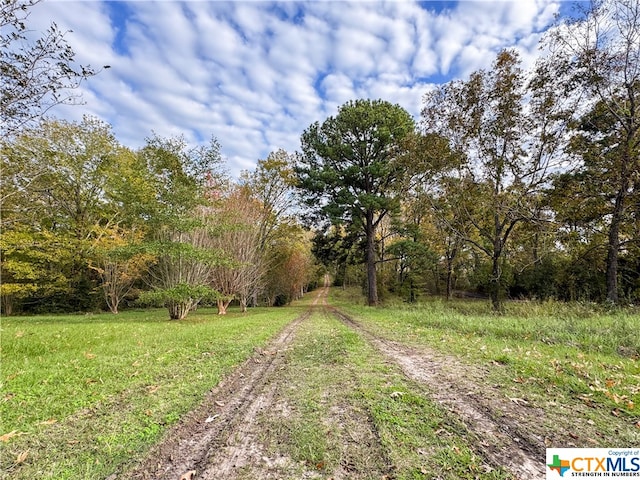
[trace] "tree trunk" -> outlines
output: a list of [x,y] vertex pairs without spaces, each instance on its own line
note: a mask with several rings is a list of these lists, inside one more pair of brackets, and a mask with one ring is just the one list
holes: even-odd
[[241,295],[239,301],[240,305],[240,309],[242,313],[243,313],[247,312],[248,298],[246,295]]
[[118,314],[119,300],[120,300],[117,295],[111,295],[107,296],[106,301],[107,304],[110,311],[114,314]]
[[453,272],[454,262],[457,255],[457,247],[455,247],[446,255],[447,263],[446,290],[446,300],[451,300],[453,293]]
[[218,315],[226,315],[227,313],[227,309],[229,305],[231,302],[231,300],[219,299],[217,302],[218,311]]
[[502,312],[501,291],[501,278],[502,274],[500,266],[500,262],[502,254],[503,243],[502,240],[502,227],[498,221],[498,217],[496,214],[495,219],[496,234],[493,241],[492,264],[491,290],[490,294],[492,305],[494,312]]
[[492,304],[493,310],[496,312],[500,312],[502,309],[501,297],[500,293],[501,287],[501,274],[499,262],[501,257],[494,252],[492,263],[492,270],[491,287],[490,296]]
[[366,251],[367,278],[368,304],[370,306],[375,306],[378,304],[377,281],[375,255],[375,227],[373,219],[374,215],[374,211],[370,210],[366,214],[366,240],[367,244]]
[[180,320],[184,319],[187,315],[191,308],[191,301],[186,302],[170,302],[167,306],[169,314],[171,320]]
[[409,302],[411,303],[415,303],[416,299],[416,297],[414,283],[413,279],[410,279],[410,287]]
[[617,280],[618,272],[618,258],[620,245],[619,232],[622,221],[624,206],[625,194],[628,187],[628,181],[626,178],[622,180],[622,184],[616,196],[614,208],[608,234],[607,256],[606,263],[606,277],[607,301],[613,304],[617,304],[619,300],[618,293],[618,284]]
[[218,315],[226,315],[226,307],[225,302],[226,301],[218,299],[220,300],[217,300]]
[[6,316],[11,316],[13,313],[14,299],[13,295],[2,295],[1,298],[2,305],[1,313],[2,313]]

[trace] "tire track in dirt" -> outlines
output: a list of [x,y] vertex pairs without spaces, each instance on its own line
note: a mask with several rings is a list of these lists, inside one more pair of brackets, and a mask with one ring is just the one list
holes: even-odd
[[[328,295],[328,287],[321,289],[312,303],[312,307],[299,318],[291,324],[291,331],[283,341],[269,347],[264,353],[274,356],[269,365],[262,373],[251,372],[260,378],[259,385],[252,389],[251,396],[244,409],[238,416],[241,420],[228,429],[224,442],[219,442],[215,449],[210,449],[210,453],[200,466],[197,478],[216,480],[220,479],[247,478],[262,480],[280,477],[278,470],[293,470],[301,467],[287,457],[280,456],[275,458],[264,454],[259,436],[260,428],[258,419],[263,412],[277,410],[279,406],[276,375],[279,370],[285,368],[285,352],[294,340],[296,330],[300,323],[310,317],[314,307]],[[314,472],[306,472],[305,478],[315,477]],[[251,477],[244,477],[245,472]]]
[[[298,325],[310,316],[311,309],[287,325],[279,335],[263,350],[259,350],[209,393],[203,403],[195,410],[191,412],[166,434],[166,439],[151,450],[144,461],[129,474],[120,478],[154,480],[202,479],[207,478],[228,478],[228,475],[218,474],[210,467],[218,462],[220,471],[226,471],[243,460],[238,453],[228,452],[228,445],[233,443],[233,438],[242,434],[248,424],[254,421],[257,412],[269,404],[269,398],[265,393],[268,382],[284,361],[284,352],[293,340]],[[220,453],[225,453],[224,459],[220,457]]]
[[174,480],[227,479],[236,478],[243,468],[250,468],[253,480],[271,478],[269,471],[272,467],[286,467],[293,463],[289,458],[269,458],[262,453],[258,436],[257,417],[265,410],[274,408],[277,402],[275,390],[271,384],[285,364],[285,353],[292,343],[299,325],[310,317],[315,306],[326,298],[329,288],[325,286],[317,295],[309,309],[285,327],[282,332],[263,349],[257,350],[255,355],[246,361],[209,393],[199,407],[188,414],[165,435],[165,440],[156,445],[134,469],[125,475],[114,475],[107,480],[122,478],[136,480]]
[[327,305],[326,308],[346,325],[358,332],[391,362],[399,366],[407,377],[420,383],[427,384],[432,392],[431,397],[451,411],[478,437],[477,451],[495,465],[507,468],[520,480],[543,480],[545,476],[545,449],[544,440],[523,430],[520,424],[534,423],[539,420],[538,412],[519,408],[511,402],[507,403],[503,399],[484,397],[481,392],[490,389],[490,386],[477,383],[467,378],[468,367],[454,358],[438,354],[425,348],[417,349],[379,337],[339,310]]

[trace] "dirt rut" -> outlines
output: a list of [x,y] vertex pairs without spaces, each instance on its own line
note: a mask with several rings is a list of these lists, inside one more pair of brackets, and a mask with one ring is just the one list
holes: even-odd
[[[111,478],[171,480],[238,479],[275,480],[283,472],[299,472],[295,478],[322,478],[317,472],[309,471],[287,458],[264,455],[259,436],[261,432],[258,419],[262,414],[279,408],[278,387],[279,370],[286,367],[286,351],[293,344],[298,326],[312,314],[311,308],[286,327],[264,350],[260,350],[210,392],[203,403],[168,432],[164,441],[154,447],[134,470]],[[447,408],[463,421],[475,436],[475,450],[497,466],[502,466],[512,471],[515,477],[522,480],[544,479],[544,441],[532,434],[526,426],[539,420],[539,412],[492,394],[491,387],[484,384],[481,372],[473,371],[455,359],[422,348],[418,350],[377,336],[337,309],[326,305],[327,288],[320,291],[312,305],[321,303],[324,310],[358,332],[411,379],[429,385],[433,399]],[[347,471],[334,472],[334,478],[349,478]],[[369,449],[379,454],[379,444]]]
[[399,366],[407,377],[430,386],[433,399],[446,407],[462,420],[465,424],[478,438],[477,450],[495,465],[507,468],[520,480],[541,480],[545,478],[545,449],[544,440],[528,432],[526,425],[539,422],[541,412],[518,405],[518,399],[505,399],[493,394],[490,386],[474,381],[472,377],[480,377],[481,372],[470,375],[470,367],[462,364],[454,358],[438,354],[425,348],[415,349],[377,336],[349,317],[335,308],[326,307],[344,323],[358,332],[389,360]]
[[271,404],[267,384],[283,362],[284,352],[293,339],[297,326],[311,314],[309,310],[289,324],[264,350],[260,350],[211,391],[201,405],[189,414],[167,434],[166,439],[158,445],[148,454],[146,459],[131,472],[118,478],[166,480],[218,479],[231,477],[230,470],[249,461],[251,456],[260,452],[251,452],[252,433],[248,428],[259,411]]

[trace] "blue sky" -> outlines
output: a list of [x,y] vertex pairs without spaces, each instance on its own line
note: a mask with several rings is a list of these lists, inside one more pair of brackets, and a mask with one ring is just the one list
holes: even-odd
[[519,50],[526,66],[531,65],[539,54],[538,40],[557,14],[569,5],[555,0],[469,0],[458,2],[368,1],[256,1],[66,1],[46,0],[33,8],[29,27],[43,30],[53,20],[62,28],[74,31],[67,37],[82,64],[112,66],[81,86],[84,105],[59,107],[51,112],[54,116],[75,120],[89,113],[111,124],[120,142],[137,149],[152,131],[164,136],[183,134],[191,144],[205,143],[214,135],[219,141],[230,172],[235,176],[280,147],[291,152],[298,150],[300,133],[312,123],[336,114],[339,105],[356,98],[379,98],[400,104],[418,119],[422,96],[435,85],[489,66],[500,49],[510,46]]

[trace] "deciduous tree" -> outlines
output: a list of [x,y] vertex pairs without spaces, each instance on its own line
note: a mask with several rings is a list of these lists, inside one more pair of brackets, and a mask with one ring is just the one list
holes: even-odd
[[425,97],[423,124],[428,132],[436,132],[449,139],[454,150],[463,153],[465,160],[459,175],[465,196],[475,201],[456,204],[456,217],[468,219],[463,223],[473,226],[465,240],[489,257],[491,264],[491,298],[494,309],[500,310],[504,285],[502,275],[510,235],[520,222],[541,221],[534,216],[538,209],[532,203],[547,183],[549,170],[556,160],[562,134],[561,110],[554,100],[548,79],[547,71],[541,70],[532,82],[526,82],[517,53],[503,50],[497,57],[491,70],[474,72],[467,81],[451,82]]
[[[120,148],[108,125],[94,118],[86,117],[80,122],[46,121],[33,128],[24,129],[12,139],[4,139],[2,154],[3,179],[2,186],[2,214],[5,233],[11,231],[30,232],[37,237],[52,235],[58,240],[54,243],[46,242],[40,245],[63,245],[69,253],[69,263],[63,266],[59,264],[60,271],[66,278],[69,286],[64,299],[68,303],[67,307],[80,310],[95,308],[94,290],[95,282],[88,267],[92,252],[92,243],[97,237],[97,232],[106,226],[116,224],[118,215],[117,206],[110,200],[111,186],[110,180],[117,163],[117,153]],[[10,256],[5,255],[2,262],[11,262]],[[40,289],[40,291],[58,291],[55,289]]]
[[22,127],[31,125],[45,114],[53,106],[64,103],[68,104],[78,103],[80,96],[72,93],[82,82],[96,73],[90,66],[77,65],[75,61],[75,53],[65,38],[69,32],[63,31],[54,23],[38,38],[32,41],[28,24],[28,17],[31,10],[41,0],[0,0],[0,113],[1,123],[0,132],[4,137],[17,133]]
[[191,149],[183,138],[164,138],[154,135],[140,152],[152,180],[155,191],[155,200],[149,216],[151,231],[147,251],[155,257],[155,262],[149,271],[152,290],[144,297],[164,303],[171,319],[182,319],[205,298],[214,299],[220,294],[210,286],[211,269],[225,261],[224,253],[211,248],[211,234],[208,217],[211,187],[214,178],[219,175],[221,164],[219,145],[214,138],[207,147]]
[[[585,154],[592,156],[595,148],[599,148],[603,158],[597,163],[601,173],[598,181],[606,183],[605,189],[610,195],[610,218],[607,236],[606,271],[607,301],[618,303],[618,259],[621,248],[621,233],[632,192],[637,191],[640,178],[640,2],[636,0],[593,0],[583,14],[576,18],[565,18],[558,27],[551,30],[546,40],[554,54],[551,59],[559,76],[567,86],[579,92],[591,111],[578,122],[578,135],[586,148],[586,142],[590,144]],[[583,115],[585,110],[577,110],[577,116]]]
[[142,244],[144,232],[116,225],[111,225],[104,228],[93,243],[93,251],[89,264],[90,268],[97,272],[101,280],[101,286],[106,303],[110,311],[116,315],[119,311],[119,307],[122,301],[132,290],[135,282],[140,279],[147,270],[153,259],[152,255],[144,251]]
[[262,283],[265,272],[263,264],[265,257],[261,243],[262,226],[261,221],[263,217],[262,205],[250,195],[248,189],[235,187],[226,195],[218,200],[215,207],[211,209],[209,215],[214,222],[211,227],[216,231],[211,237],[211,248],[224,251],[230,261],[216,266],[211,270],[210,282],[214,289],[219,292],[218,305],[218,313],[224,315],[230,302],[237,297],[242,311],[246,311],[249,298],[257,292]]

